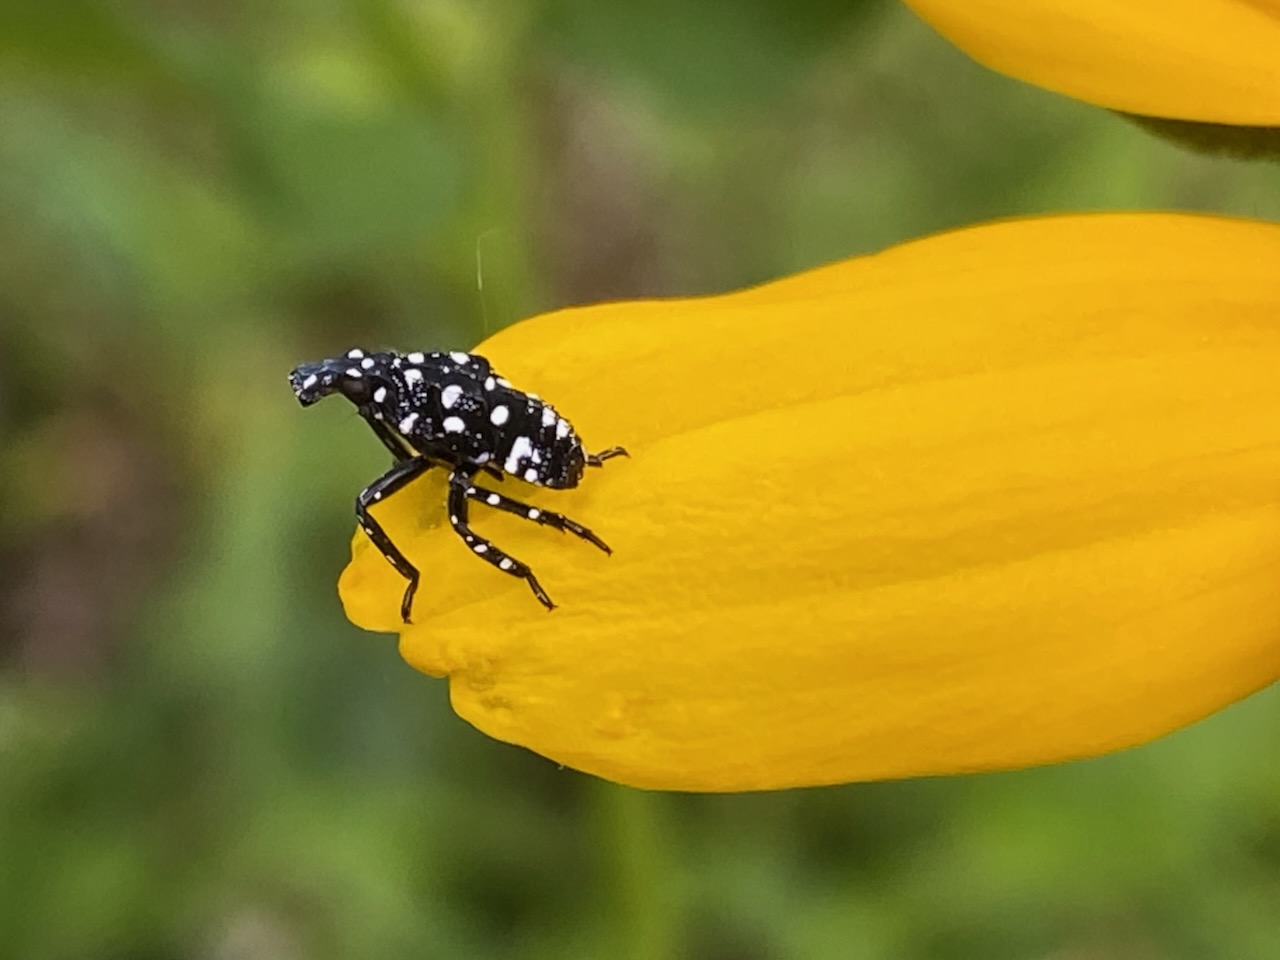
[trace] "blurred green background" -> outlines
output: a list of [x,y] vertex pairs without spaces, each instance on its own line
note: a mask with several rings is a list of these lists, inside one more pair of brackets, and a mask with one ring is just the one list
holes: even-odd
[[647,5],[567,0],[48,0],[0,5],[0,958],[35,960],[394,958],[1046,958],[1280,958],[1280,691],[1274,689],[1159,743],[1100,760],[1026,772],[742,796],[651,795],[604,784],[486,738],[450,714],[445,687],[399,662],[392,637],[363,634],[344,621],[333,586],[347,555],[353,495],[385,466],[384,450],[341,403],[301,413],[284,380],[294,363],[361,344],[433,349],[471,346],[496,328],[547,308],[608,298],[722,291],[944,228],[1001,216],[1116,207],[1202,209],[1280,219],[1280,178],[1275,167],[1188,155],[1114,116],[983,71],[892,2],[665,0]]

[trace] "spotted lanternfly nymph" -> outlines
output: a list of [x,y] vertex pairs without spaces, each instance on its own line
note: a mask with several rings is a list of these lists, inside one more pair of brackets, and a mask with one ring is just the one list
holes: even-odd
[[471,531],[467,520],[471,500],[576,535],[610,554],[610,548],[589,529],[560,514],[533,507],[479,486],[475,479],[482,471],[498,479],[510,475],[542,487],[561,489],[577,487],[587,466],[598,467],[610,458],[628,455],[622,447],[613,447],[594,454],[587,453],[570,423],[536,395],[519,391],[497,373],[483,357],[461,352],[400,354],[352,349],[343,356],[300,365],[289,376],[293,391],[304,407],[336,392],[351,401],[396,461],[389,471],[361,492],[356,500],[356,518],[372,542],[407,582],[400,615],[407,624],[420,575],[369,512],[369,507],[396,492],[435,465],[449,469],[447,507],[451,526],[473,553],[503,571],[526,580],[539,601],[549,610],[555,606],[528,566]]

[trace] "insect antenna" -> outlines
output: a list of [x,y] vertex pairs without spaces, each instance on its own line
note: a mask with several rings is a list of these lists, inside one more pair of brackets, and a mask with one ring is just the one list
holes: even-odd
[[492,227],[477,235],[475,249],[476,271],[476,280],[482,315],[482,340],[487,339],[489,332],[488,328],[487,305],[484,295],[482,244],[485,238],[499,229],[498,227]]

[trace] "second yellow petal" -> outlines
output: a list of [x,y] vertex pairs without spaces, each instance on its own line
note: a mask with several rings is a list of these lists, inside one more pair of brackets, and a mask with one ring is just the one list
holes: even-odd
[[1124,0],[905,0],[908,6],[974,59],[996,70],[1064,94],[1121,111],[1166,118],[1258,126],[1280,125],[1280,5],[1273,0],[1168,0],[1158,4]]

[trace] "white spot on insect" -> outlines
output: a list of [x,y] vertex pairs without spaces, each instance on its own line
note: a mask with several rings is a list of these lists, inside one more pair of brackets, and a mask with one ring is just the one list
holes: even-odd
[[568,422],[562,418],[559,418],[556,424],[556,434],[557,438],[562,439],[566,437],[570,432],[570,426]]
[[387,396],[388,390],[384,387],[378,387],[375,391],[373,396],[376,403],[380,403],[384,402]]
[[462,433],[465,429],[465,422],[459,417],[455,416],[451,416],[444,419],[443,424],[443,428],[446,433]]
[[451,524],[456,525],[458,524],[458,517],[455,515],[451,515],[450,520]]
[[477,488],[473,487],[468,487],[466,493],[470,496],[474,496],[477,492]]
[[541,464],[543,458],[540,450],[536,448],[532,452],[531,459],[534,464]]
[[493,424],[500,426],[506,423],[509,418],[509,410],[505,405],[500,405],[493,408],[490,414],[490,419]]
[[419,418],[418,413],[410,413],[399,422],[399,431],[403,433],[408,433],[412,431]]
[[421,364],[425,362],[425,354],[421,352],[414,352],[407,355],[406,359],[411,363],[416,364]]
[[470,355],[464,352],[454,351],[449,354],[450,358],[460,365],[464,365],[470,362],[471,358]]
[[533,483],[537,481],[538,477],[538,473],[536,469],[530,468],[524,472],[524,479],[528,482]]
[[496,381],[494,377],[490,376],[486,378],[484,385],[485,391],[491,391],[495,389],[496,385]]
[[353,367],[346,370],[346,375],[349,377],[359,379],[364,375],[360,369]]
[[500,568],[505,571],[510,570],[513,566],[513,561],[509,558],[504,557],[499,564]]
[[416,384],[423,382],[423,375],[421,371],[413,368],[404,371],[404,379],[407,385],[412,388]]
[[345,355],[350,359],[356,360],[363,358],[365,355],[361,349],[357,348],[353,348]]
[[475,456],[476,463],[481,464],[487,463],[491,458],[491,454],[487,452],[482,452]]
[[533,448],[530,438],[522,435],[515,439],[505,463],[505,472],[515,474],[520,468],[523,461],[529,458]]
[[360,365],[362,369],[367,370],[372,369],[376,364],[375,360],[370,357],[366,357],[362,360]]
[[541,514],[539,508],[530,508],[527,515],[530,520],[536,520]]
[[487,498],[487,503],[492,506],[496,506],[500,503],[501,497],[497,494],[491,493]]
[[380,500],[383,495],[382,491],[377,491],[372,498],[376,501]]
[[551,406],[544,406],[542,410],[541,423],[543,427],[549,427],[557,420],[557,413]]
[[318,375],[312,374],[307,377],[303,382],[303,389],[309,389],[315,386],[318,382]]
[[487,552],[488,548],[486,544],[481,543],[474,546],[474,552],[478,554],[483,554]]
[[444,387],[441,393],[441,404],[444,409],[449,409],[453,407],[464,392],[462,386],[455,384],[451,384]]

